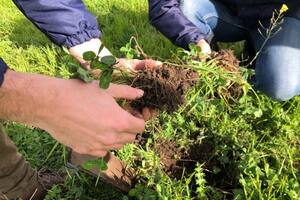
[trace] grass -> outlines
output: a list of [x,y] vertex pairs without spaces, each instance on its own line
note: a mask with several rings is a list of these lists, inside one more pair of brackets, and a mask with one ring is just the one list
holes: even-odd
[[[233,74],[225,73],[212,63],[200,63],[188,61],[188,65],[198,71],[200,75],[200,82],[187,96],[187,104],[175,113],[171,115],[163,113],[157,118],[148,123],[146,132],[150,135],[146,145],[142,147],[130,144],[118,152],[118,156],[132,166],[137,168],[141,177],[141,182],[127,195],[121,193],[104,183],[100,183],[95,187],[96,179],[80,173],[68,178],[64,187],[53,187],[46,199],[51,200],[60,199],[198,199],[299,199],[300,190],[299,179],[300,134],[299,129],[300,113],[300,98],[296,97],[288,102],[282,103],[276,102],[261,94],[255,93],[250,86]],[[1,17],[0,22],[0,54],[12,68],[18,71],[38,73],[54,76],[59,76],[67,78],[70,74],[68,70],[68,63],[72,60],[60,48],[54,45],[27,20],[22,15],[10,1],[5,1],[0,6]],[[147,1],[133,0],[126,1],[114,0],[102,0],[96,1],[86,0],[86,5],[94,13],[101,24],[104,35],[103,41],[110,50],[117,56],[122,56],[119,49],[127,43],[132,35],[136,37],[146,53],[155,58],[170,59],[174,54],[176,48],[149,25],[147,14]],[[33,166],[38,168],[42,165],[55,170],[63,168],[65,156],[63,147],[59,145],[54,149],[56,142],[45,132],[14,123],[9,123],[4,125],[8,133],[16,144],[20,151]],[[173,179],[164,172],[158,155],[155,151],[155,145],[160,138],[177,142],[180,147],[189,147],[194,145],[209,144],[212,148],[207,158],[200,159],[192,172],[188,172],[180,179]],[[243,86],[243,97],[228,96],[226,83],[229,79]],[[243,70],[244,77],[248,75],[249,71]]]

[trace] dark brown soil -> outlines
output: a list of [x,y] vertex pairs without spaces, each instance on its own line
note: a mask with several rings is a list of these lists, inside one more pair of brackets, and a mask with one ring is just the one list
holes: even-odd
[[190,69],[179,68],[169,65],[164,65],[160,67],[144,70],[139,72],[132,82],[132,86],[144,90],[145,94],[141,99],[132,102],[131,106],[139,110],[145,107],[167,111],[169,113],[175,111],[179,106],[185,102],[184,94],[193,86],[197,83],[198,78],[198,74],[194,71]]
[[209,159],[213,156],[213,149],[211,145],[207,143],[199,144],[195,144],[189,147],[179,148],[175,141],[171,141],[162,139],[156,141],[155,151],[159,154],[161,163],[165,172],[171,177],[179,179],[182,177],[184,170],[188,174],[192,173],[194,169],[197,162],[202,163],[206,163],[206,168],[211,168],[214,162]]
[[[222,165],[219,160],[217,160],[215,155],[215,151],[213,147],[210,143],[206,142],[199,144],[194,144],[190,146],[182,148],[179,148],[175,141],[171,141],[163,139],[158,139],[156,143],[155,149],[159,156],[163,169],[169,176],[178,180],[184,176],[189,175],[193,173],[197,163],[204,163],[203,167],[207,184],[222,189],[229,191],[237,186],[238,182],[235,179],[237,172],[237,168],[230,166]],[[197,187],[197,186],[193,179],[189,187]],[[229,193],[225,195],[227,200],[232,198],[231,194]],[[226,180],[226,182],[220,182],[220,180]]]

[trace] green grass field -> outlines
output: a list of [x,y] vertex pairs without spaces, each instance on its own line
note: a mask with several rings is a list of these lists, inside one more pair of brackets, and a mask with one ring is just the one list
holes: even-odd
[[[210,199],[219,200],[223,199],[250,200],[264,199],[269,200],[300,199],[300,133],[299,129],[300,115],[300,98],[296,97],[289,101],[284,103],[275,102],[262,94],[256,92],[244,81],[234,74],[226,73],[213,63],[206,63],[194,62],[187,60],[187,65],[197,71],[200,76],[199,84],[187,94],[187,104],[171,115],[163,113],[148,123],[146,133],[149,137],[144,146],[128,145],[117,153],[120,158],[139,171],[140,181],[129,194],[124,194],[101,182],[96,186],[96,179],[81,173],[68,177],[64,185],[52,188],[46,199],[50,200],[59,199],[81,200],[96,199],[165,199]],[[53,44],[24,17],[10,1],[3,1],[0,5],[0,54],[10,67],[18,71],[44,74],[52,76],[69,77],[68,65],[71,61],[70,57],[59,48]],[[96,15],[104,34],[103,40],[106,46],[117,56],[123,56],[119,50],[129,42],[131,36],[135,36],[146,53],[153,58],[164,59],[170,59],[176,57],[177,48],[156,31],[148,22],[146,0],[130,0],[126,1],[116,0],[86,0],[86,5]],[[45,132],[18,124],[10,122],[5,124],[6,130],[18,147],[20,151],[33,166],[37,168],[44,166],[56,170],[64,168],[65,154],[63,146],[59,145]],[[165,173],[160,157],[156,150],[157,145],[160,140],[174,141],[179,149],[186,149],[197,152],[204,150],[198,160],[193,160],[191,165],[180,178],[172,178]],[[241,86],[243,90],[242,95],[235,96],[228,92],[228,81]],[[249,75],[249,71],[244,69],[243,74],[245,78]]]

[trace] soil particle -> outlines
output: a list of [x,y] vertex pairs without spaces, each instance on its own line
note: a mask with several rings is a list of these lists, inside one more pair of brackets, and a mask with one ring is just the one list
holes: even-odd
[[198,74],[194,71],[190,69],[180,68],[169,65],[164,65],[160,67],[143,70],[139,72],[132,82],[133,87],[142,89],[145,92],[143,97],[131,103],[131,106],[139,110],[145,107],[167,111],[169,113],[175,111],[179,106],[185,102],[184,94],[193,86],[197,83],[198,78]]

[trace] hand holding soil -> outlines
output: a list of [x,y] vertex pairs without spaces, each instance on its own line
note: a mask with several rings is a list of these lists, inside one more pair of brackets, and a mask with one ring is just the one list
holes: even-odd
[[124,144],[135,141],[136,134],[144,130],[144,120],[135,117],[124,110],[116,103],[115,99],[128,99],[132,100],[142,96],[143,92],[128,86],[111,84],[107,90],[100,90],[97,82],[86,84],[76,80],[61,80],[59,85],[59,92],[53,106],[49,107],[49,111],[44,120],[39,122],[38,126],[47,131],[56,139],[61,143],[66,145],[78,153],[100,157],[106,156],[107,151],[122,148]]

